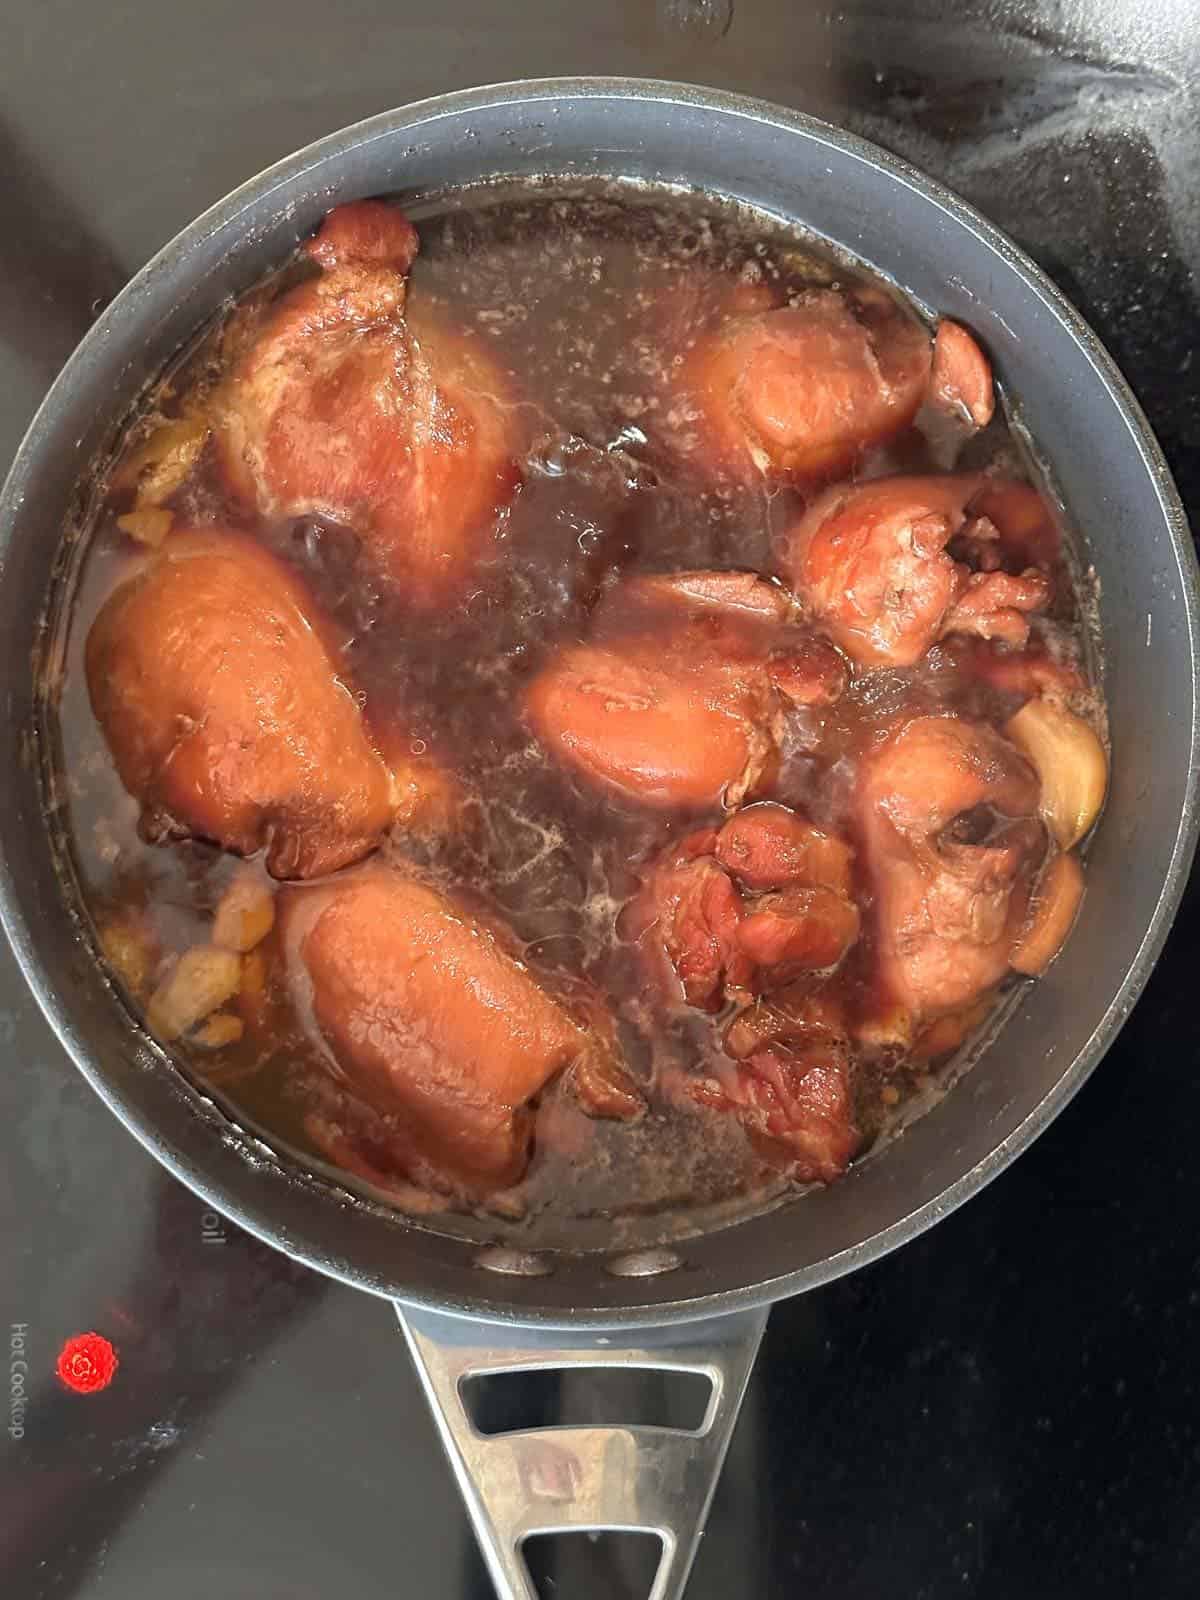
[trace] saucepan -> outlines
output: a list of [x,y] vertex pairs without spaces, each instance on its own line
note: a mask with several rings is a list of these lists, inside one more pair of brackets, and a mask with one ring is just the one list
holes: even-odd
[[[520,1547],[529,1534],[570,1529],[652,1529],[664,1544],[653,1600],[681,1593],[770,1304],[859,1267],[917,1235],[983,1187],[1045,1127],[1093,1069],[1133,1006],[1161,947],[1184,885],[1196,836],[1197,570],[1183,512],[1157,445],[1135,399],[1095,336],[1037,267],[971,208],[884,151],[808,117],[728,94],[650,81],[578,79],[511,84],[449,95],[372,119],[326,139],[253,179],[162,249],[102,314],[56,382],[22,445],[0,500],[0,728],[12,756],[0,803],[0,909],[20,965],[69,1054],[114,1113],[166,1167],[240,1226],[318,1270],[395,1303],[497,1587],[507,1598],[533,1595]],[[88,464],[103,457],[146,384],[223,304],[281,261],[335,202],[386,193],[411,201],[488,176],[593,174],[676,183],[736,198],[802,225],[864,259],[928,307],[970,324],[987,346],[1008,403],[1039,448],[1095,573],[1114,758],[1107,809],[1091,847],[1084,916],[1060,958],[1027,992],[950,1092],[834,1186],[705,1233],[639,1249],[526,1250],[468,1240],[352,1196],[244,1132],[138,1028],[98,964],[83,918],[62,885],[47,808],[43,644]],[[479,1373],[603,1365],[673,1368],[706,1376],[712,1393],[698,1429],[610,1426],[481,1435],[464,1409],[464,1384]]]

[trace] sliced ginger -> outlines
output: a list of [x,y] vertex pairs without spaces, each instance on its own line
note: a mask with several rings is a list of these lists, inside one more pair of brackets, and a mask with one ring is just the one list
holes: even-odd
[[117,518],[117,526],[130,537],[150,548],[158,548],[170,531],[173,520],[172,514],[164,509],[150,508],[130,512]]
[[158,507],[180,487],[197,462],[210,432],[207,422],[197,417],[185,417],[163,424],[151,432],[145,440],[120,463],[113,480],[114,488],[137,487],[137,509]]

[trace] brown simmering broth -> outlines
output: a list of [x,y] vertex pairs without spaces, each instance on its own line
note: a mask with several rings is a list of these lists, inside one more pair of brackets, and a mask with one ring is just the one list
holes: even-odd
[[[422,846],[398,834],[384,847],[499,911],[517,935],[530,966],[554,984],[586,977],[611,1004],[626,1062],[649,1095],[650,1115],[635,1125],[587,1120],[557,1084],[543,1092],[534,1157],[525,1181],[503,1204],[524,1215],[445,1218],[438,1225],[580,1244],[591,1218],[596,1243],[702,1227],[788,1192],[788,1183],[755,1152],[736,1117],[659,1093],[663,1079],[720,1054],[720,1021],[697,1013],[664,1015],[615,923],[639,883],[639,868],[685,830],[708,821],[626,806],[579,784],[547,756],[519,719],[519,690],[553,648],[584,635],[589,608],[612,574],[737,567],[769,572],[771,537],[804,503],[792,492],[706,481],[684,465],[692,422],[671,383],[688,342],[716,315],[718,286],[772,284],[791,294],[864,276],[792,229],[738,207],[660,189],[530,187],[463,191],[415,216],[422,244],[410,279],[408,312],[418,330],[423,306],[475,336],[510,375],[521,435],[523,483],[464,602],[415,623],[374,578],[352,531],[312,518],[266,522],[227,500],[210,446],[171,503],[180,520],[241,525],[301,572],[339,630],[345,664],[373,724],[455,769],[470,795],[462,826],[448,843]],[[182,950],[209,938],[213,909],[241,862],[203,842],[146,843],[89,706],[81,652],[93,618],[138,551],[115,522],[132,500],[108,478],[93,500],[66,642],[59,725],[71,854],[84,901],[103,942],[132,916],[152,931],[156,966],[148,988]],[[771,796],[848,835],[856,755],[899,709],[953,708],[1001,721],[1016,704],[956,670],[953,648],[935,647],[915,669],[862,673],[825,717],[817,760],[798,738]],[[242,1122],[321,1167],[302,1124],[328,1088],[325,1052],[292,1016],[265,1046],[253,1033],[215,1052],[181,1044],[180,1060]],[[230,350],[253,331],[258,313],[303,269],[288,266],[210,331],[150,397],[123,450],[217,379]],[[863,462],[860,475],[992,465],[1027,476],[1017,444],[1001,417],[961,447],[922,422]],[[931,1079],[928,1061],[886,1073],[859,1064],[855,1084],[860,1125],[875,1137]],[[1077,598],[1062,584],[1051,617],[1035,620],[1035,636],[1061,658],[1078,659]],[[851,997],[871,958],[863,941],[837,980]]]

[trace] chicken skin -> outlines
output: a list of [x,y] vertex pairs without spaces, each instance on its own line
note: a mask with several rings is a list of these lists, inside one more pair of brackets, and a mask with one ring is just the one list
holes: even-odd
[[1008,973],[1012,946],[1021,929],[1034,879],[1046,855],[1047,837],[1038,815],[1040,785],[1036,772],[1020,752],[989,725],[954,717],[926,716],[906,722],[864,762],[858,799],[867,871],[875,890],[875,933],[882,988],[916,1022],[968,1008]]
[[1054,592],[1050,575],[1032,566],[1015,575],[1001,570],[975,572],[952,557],[946,547],[969,524],[971,504],[988,485],[976,475],[891,477],[830,489],[818,497],[779,541],[777,560],[780,573],[840,648],[856,662],[867,667],[905,667],[917,662],[938,638],[954,633],[969,633],[1022,646],[1029,636],[1029,614],[1044,609]]
[[372,851],[391,822],[393,807],[390,772],[368,739],[357,704],[323,635],[321,619],[303,583],[262,546],[239,534],[214,528],[179,532],[114,591],[95,620],[86,643],[86,672],[92,707],[112,750],[122,782],[141,804],[147,837],[196,836],[246,856],[265,849],[267,869],[277,878],[310,877],[339,869]]
[[757,1147],[795,1182],[831,1184],[844,1173],[861,1142],[861,1133],[855,1122],[847,1046],[843,1037],[799,1029],[740,1064],[740,1069],[728,1098]]
[[824,884],[847,898],[851,893],[852,852],[841,839],[820,829],[784,805],[765,802],[745,808],[727,822],[717,834],[713,852],[720,865],[737,878],[743,888],[754,892],[783,889],[805,884]]
[[655,808],[697,810],[737,804],[760,780],[773,758],[779,721],[789,703],[825,703],[842,692],[844,663],[828,644],[789,626],[790,603],[783,591],[749,573],[727,572],[632,578],[615,585],[594,610],[586,641],[561,647],[529,685],[525,697],[526,718],[546,748],[576,776],[625,800]]
[[698,342],[686,365],[686,388],[699,417],[700,446],[720,468],[744,480],[763,474],[809,485],[847,473],[866,449],[886,443],[909,427],[926,399],[974,430],[990,421],[994,405],[991,366],[970,334],[957,323],[942,322],[934,340],[915,317],[882,291],[815,289],[783,306],[727,318]]
[[793,305],[730,320],[697,348],[690,365],[691,382],[717,457],[742,475],[772,471],[805,479],[834,476],[848,469],[864,447],[897,434],[911,423],[926,389],[930,368],[930,341],[923,326],[881,294],[858,301],[833,290],[815,290]]
[[754,970],[752,960],[740,949],[738,937],[744,906],[735,884],[707,852],[711,834],[690,837],[656,863],[639,897],[631,904],[622,920],[622,931],[638,945],[652,976],[669,995],[672,988],[687,1006],[709,1012],[720,1011],[730,995],[748,995]]
[[285,294],[234,367],[216,402],[219,442],[228,477],[239,495],[265,515],[287,517],[314,514],[346,524],[357,533],[375,567],[407,606],[434,610],[461,593],[492,547],[496,517],[515,491],[518,477],[502,374],[474,341],[426,318],[417,326],[406,308],[407,273],[418,249],[415,229],[393,205],[363,200],[332,211],[303,251],[321,271]]
[[[401,872],[372,865],[329,886],[292,890],[284,897],[281,918],[291,989],[307,1006],[349,1096],[377,1112],[368,1163],[431,1188],[478,1197],[518,1181],[527,1162],[533,1126],[529,1103],[558,1072],[608,1045],[579,1024],[511,951],[505,936],[443,893]],[[594,1107],[601,1114],[628,1116],[630,1103],[616,1108],[606,1098]]]

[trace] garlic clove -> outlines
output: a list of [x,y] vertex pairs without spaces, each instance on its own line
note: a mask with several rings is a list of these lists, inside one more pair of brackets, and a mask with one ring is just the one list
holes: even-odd
[[1107,757],[1098,737],[1088,723],[1056,701],[1040,698],[1031,700],[1005,724],[1004,733],[1025,752],[1041,778],[1041,814],[1061,850],[1068,851],[1087,833],[1100,811],[1106,793],[1108,773]]
[[1010,966],[1027,977],[1041,974],[1059,952],[1075,921],[1084,890],[1084,874],[1078,858],[1072,853],[1056,855],[1046,868],[1034,893],[1025,925],[1010,954]]

